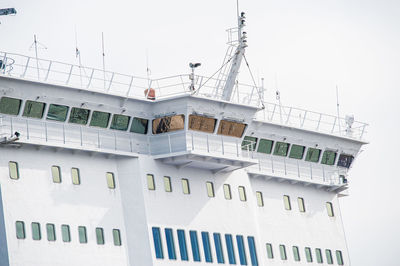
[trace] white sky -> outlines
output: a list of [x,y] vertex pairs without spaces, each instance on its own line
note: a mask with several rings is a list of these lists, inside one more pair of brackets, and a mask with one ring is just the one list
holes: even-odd
[[[399,159],[399,128],[400,42],[400,0],[282,0],[242,1],[241,10],[246,12],[248,40],[247,58],[257,78],[264,77],[268,93],[268,101],[274,102],[275,75],[283,104],[335,114],[336,108],[335,85],[339,86],[340,93],[341,115],[354,114],[356,119],[370,124],[368,138],[371,142],[357,160],[350,174],[351,189],[350,196],[342,200],[342,212],[353,266],[399,265],[398,258],[400,234],[400,210],[397,198],[400,180],[396,165]],[[188,63],[194,60],[203,63],[197,73],[209,76],[216,71],[222,62],[226,47],[225,29],[235,26],[235,0],[149,0],[145,1],[65,0],[0,0],[0,7],[15,7],[18,12],[17,16],[0,18],[0,50],[33,55],[29,48],[33,40],[33,33],[37,34],[40,42],[46,45],[49,49],[39,51],[40,57],[76,63],[74,26],[78,30],[78,39],[84,65],[101,68],[101,31],[105,33],[106,49],[106,65],[108,70],[142,76],[146,75],[146,50],[153,78],[189,72]]]

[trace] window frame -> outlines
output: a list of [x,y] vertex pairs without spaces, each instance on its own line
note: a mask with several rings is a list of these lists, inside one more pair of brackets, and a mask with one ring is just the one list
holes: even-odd
[[[10,97],[4,96],[0,98],[0,113],[2,114],[9,115],[18,116],[21,111],[22,101],[21,99]],[[17,113],[13,112],[4,112],[6,111],[1,108],[4,108],[2,104],[3,99],[7,99],[12,100],[18,102]],[[11,104],[13,104],[12,102]],[[13,111],[15,111],[14,109]]]
[[298,246],[294,246],[292,247],[293,253],[294,261],[299,261],[301,260],[300,255],[300,254]]
[[13,161],[9,161],[8,165],[9,169],[9,175],[10,179],[17,180],[20,178],[19,167],[18,162]]
[[[292,159],[296,159],[301,160],[305,157],[304,156],[306,148],[305,146],[294,144],[292,144],[290,149],[288,157]],[[297,156],[297,154],[298,151],[294,151],[294,149],[301,149],[302,147],[301,156]],[[296,154],[294,154],[295,152],[296,152]]]
[[344,265],[344,262],[342,252],[340,250],[336,250],[335,252],[336,254],[337,264],[340,265]]
[[[213,133],[214,133],[217,123],[217,119],[216,118],[204,116],[196,114],[190,114],[189,116],[188,129],[190,130],[203,132],[212,134]],[[200,122],[198,128],[193,125],[195,123],[197,123]],[[197,121],[197,119],[205,119],[202,121]],[[213,129],[209,128],[208,127],[209,124],[212,128]],[[212,122],[213,120],[214,124],[212,126]],[[204,126],[204,125],[205,123],[206,127],[205,129]],[[203,125],[203,123],[205,120],[205,122]]]
[[107,186],[109,189],[114,189],[116,188],[115,177],[113,172],[106,172],[106,176]]
[[281,244],[279,245],[280,255],[281,260],[287,260],[287,256],[286,249],[285,245]]
[[256,191],[256,196],[257,204],[259,207],[263,207],[264,206],[263,195],[261,191]]
[[[159,117],[152,120],[152,134],[155,135],[173,132],[186,129],[185,128],[185,115],[183,114],[176,114],[178,115],[174,115]],[[171,129],[171,124],[173,121],[174,116],[175,117],[179,117],[183,120],[181,121],[175,121],[175,123],[178,123],[179,127],[175,127]],[[161,127],[163,126],[166,128],[158,128]]]
[[[113,114],[111,119],[111,123],[109,128],[112,130],[125,131],[126,131],[129,129],[129,125],[131,120],[131,117],[126,115],[118,114]],[[121,118],[127,119],[126,126],[122,127],[120,127],[120,125],[118,121],[118,119],[123,119]]]
[[[58,104],[49,104],[49,107],[46,114],[46,120],[54,121],[59,122],[66,122],[66,120],[67,120],[70,108],[69,106]],[[52,107],[63,107],[64,110],[65,108],[65,116],[64,116],[60,119],[54,116],[55,117],[49,117],[49,113],[50,115],[52,111],[51,110]]]
[[246,191],[244,186],[238,186],[239,197],[240,201],[245,202],[247,201]]
[[[257,152],[259,153],[268,154],[272,154],[273,149],[275,141],[267,139],[264,139],[260,138],[260,140],[258,142]],[[263,148],[267,149],[266,152],[265,152],[260,149],[265,149]]]
[[20,240],[22,239],[26,239],[25,223],[22,221],[17,221],[15,222],[16,234],[16,238]]
[[317,263],[321,264],[323,263],[323,259],[322,250],[319,248],[315,248],[315,252],[317,261]]
[[313,262],[312,251],[310,247],[305,247],[306,261],[310,263],[312,263]]
[[96,241],[97,245],[104,245],[105,243],[104,233],[104,229],[100,227],[96,227],[95,229],[96,237]]
[[[41,102],[29,100],[26,100],[24,106],[24,108],[22,114],[23,117],[33,118],[37,119],[41,119],[43,118],[46,106],[46,104],[45,102]],[[27,107],[28,109],[28,104],[31,104],[31,108],[32,110],[32,106],[35,104],[38,104],[42,106],[41,115],[39,116],[31,115],[30,112],[31,111],[30,109],[29,114],[27,109]]]
[[335,217],[335,213],[334,211],[332,202],[326,202],[326,207],[327,213],[329,217]]
[[172,192],[173,190],[172,191],[172,186],[171,177],[167,176],[164,176],[163,178],[164,184],[164,188],[165,192]]
[[[221,119],[219,122],[217,133],[219,135],[234,137],[241,138],[245,132],[247,128],[248,125],[247,124],[229,120],[225,119]],[[227,127],[225,126],[229,126],[228,132],[225,132],[224,127]],[[235,128],[235,127],[239,127],[240,128]]]
[[161,235],[160,228],[158,227],[152,227],[152,231],[154,246],[155,255],[157,259],[164,259],[163,249]]
[[203,244],[203,248],[205,260],[205,262],[212,263],[213,261],[213,259],[212,254],[210,241],[209,234],[208,232],[202,231],[201,234]]
[[[305,161],[311,162],[314,163],[318,163],[320,161],[321,155],[321,149],[309,147],[307,150],[306,157],[305,156]],[[312,153],[317,152],[318,152],[318,154],[316,159],[312,156],[316,156]]]
[[284,206],[285,210],[289,210],[288,211],[292,210],[291,204],[290,197],[289,195],[283,195]]
[[272,259],[274,258],[274,254],[272,244],[270,243],[266,243],[267,257],[268,259]]
[[307,212],[306,211],[305,203],[304,198],[300,197],[297,198],[298,203],[299,211],[303,213]]
[[190,193],[190,187],[189,180],[187,178],[183,178],[181,179],[182,187],[182,191],[184,195],[189,195]]
[[200,262],[201,260],[199,244],[198,242],[197,231],[193,230],[190,230],[189,233],[192,250],[193,261],[195,261]]
[[147,185],[147,189],[150,191],[154,191],[156,190],[156,186],[154,176],[153,174],[148,174],[146,175]]
[[210,198],[214,198],[215,196],[215,194],[213,182],[209,181],[207,181],[206,184],[206,188],[208,197]]
[[61,226],[62,240],[62,241],[66,243],[71,242],[70,226],[66,224],[62,224]]
[[176,251],[174,241],[173,230],[170,228],[165,228],[164,230],[166,241],[165,239],[167,246],[167,251],[169,260],[176,260]]
[[225,263],[224,253],[223,250],[221,237],[220,233],[213,233],[214,243],[217,260],[217,264],[218,263],[222,264]]
[[41,240],[42,236],[41,235],[41,230],[40,223],[38,222],[32,222],[31,225],[32,235],[32,239],[36,241],[37,241]]
[[121,234],[119,229],[112,229],[113,241],[114,246],[122,246]]
[[223,186],[224,192],[224,196],[226,200],[232,200],[232,197],[231,188],[229,184],[224,184]]
[[86,226],[78,226],[78,235],[79,243],[82,244],[87,244],[88,242],[87,235],[87,231]]
[[325,249],[325,253],[327,260],[327,264],[331,265],[333,264],[333,260],[332,253],[330,249]]
[[80,172],[79,168],[73,167],[71,169],[71,174],[72,184],[75,185],[80,185],[81,183]]
[[[87,125],[89,122],[90,115],[91,111],[88,109],[77,107],[72,107],[70,113],[68,121],[68,123],[80,125]],[[86,112],[87,114],[84,115],[87,116],[83,119],[79,117],[77,117],[77,113],[81,110],[82,110]]]
[[[149,124],[149,120],[144,118],[136,117],[134,117],[130,120],[132,120],[129,130],[129,132],[138,134],[147,135],[148,131]],[[143,133],[135,128],[135,125],[138,123],[139,123],[144,127],[144,131]],[[146,121],[146,123],[144,126],[143,121]],[[136,122],[137,120],[138,122]]]
[[47,223],[46,226],[47,239],[48,241],[52,241],[52,242],[56,241],[56,236],[55,225],[50,223]]
[[179,248],[180,252],[180,256],[182,261],[187,261],[189,260],[188,253],[187,243],[186,238],[185,231],[182,229],[178,229],[177,232]]
[[[99,111],[92,111],[92,114],[90,118],[89,126],[92,127],[104,128],[108,128],[108,127],[110,123],[111,113]],[[107,120],[107,122],[103,125],[97,121],[95,122],[94,123],[94,119],[98,120],[101,119],[97,117],[98,115],[99,114],[103,115],[104,114],[108,115]]]
[[[284,157],[287,157],[289,153],[289,148],[290,150],[291,145],[290,143],[277,141],[275,145],[275,146],[274,150],[273,155]],[[282,153],[282,145],[286,145],[286,149],[284,153]]]
[[51,168],[52,177],[53,183],[62,183],[62,178],[61,167],[56,165],[52,165]]

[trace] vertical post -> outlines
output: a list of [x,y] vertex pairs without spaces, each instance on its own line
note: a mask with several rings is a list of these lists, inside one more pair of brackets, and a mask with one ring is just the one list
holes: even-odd
[[73,65],[72,64],[70,70],[67,81],[66,82],[67,86],[69,82],[72,74],[73,69]]
[[131,88],[133,81],[133,77],[132,75],[130,82],[127,92],[126,97],[128,97],[130,93]]
[[48,139],[48,135],[47,124],[45,121],[45,140],[47,143]]
[[100,129],[99,131],[98,129],[97,134],[98,147],[100,150]]
[[65,128],[65,124],[63,124],[63,144],[66,144],[66,135]]
[[52,65],[52,61],[50,61],[47,73],[44,81],[48,81],[47,80],[49,76],[50,70]]
[[29,129],[28,118],[26,121],[26,128],[27,136],[27,140],[29,140]]
[[170,134],[168,134],[168,141],[169,149],[169,153],[172,153],[172,149],[171,144]]
[[274,172],[274,165],[273,158],[274,157],[270,156],[271,160],[271,168],[273,174]]
[[114,134],[114,143],[115,147],[114,147],[116,151],[117,149],[117,139],[115,131]]
[[297,164],[298,176],[300,179],[300,170],[299,163],[296,159]]
[[237,157],[239,157],[239,150],[238,139],[236,139],[236,145]]
[[196,149],[194,147],[194,141],[193,132],[191,132],[191,141],[192,145],[191,150],[192,150]]
[[102,31],[102,50],[103,66],[103,71],[104,85],[104,89],[106,89],[106,79],[105,64],[105,53],[104,49],[105,51],[104,46],[104,35]]
[[223,137],[221,134],[221,139],[222,151],[222,155],[226,154],[225,153],[224,148],[224,142]]
[[80,126],[80,145],[83,146],[83,137],[82,130],[82,126]]
[[206,137],[207,145],[207,152],[209,153],[210,152],[209,147],[209,136],[207,133]]
[[310,162],[310,177],[311,181],[313,179],[313,175],[312,166]]
[[21,76],[23,79],[25,77],[29,64],[30,58],[29,56],[26,63],[25,69],[22,75]]
[[10,117],[10,132],[11,130],[10,135],[12,136],[14,131],[13,128],[13,119],[14,118]]

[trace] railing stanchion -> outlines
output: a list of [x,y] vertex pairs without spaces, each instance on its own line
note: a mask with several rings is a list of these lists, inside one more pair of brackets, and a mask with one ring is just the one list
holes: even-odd
[[310,177],[311,181],[313,179],[313,175],[312,166],[310,162]]
[[297,164],[298,176],[300,179],[300,170],[299,163],[300,162],[296,161]]
[[29,65],[30,59],[30,57],[28,57],[26,64],[25,69],[22,75],[21,76],[23,79],[25,76]]
[[117,139],[115,131],[114,133],[114,140],[115,150],[117,150]]
[[274,157],[270,156],[271,160],[271,165],[272,173],[274,173],[274,165],[273,158]]
[[222,155],[226,154],[225,153],[224,148],[224,142],[223,137],[221,134],[221,139],[222,151]]
[[66,137],[65,126],[63,123],[63,144],[66,144]]
[[237,138],[236,140],[236,145],[237,157],[239,157],[239,146]]
[[109,84],[107,91],[108,93],[111,88],[114,76],[115,73],[113,71],[112,74]]
[[193,132],[191,132],[191,141],[192,145],[191,150],[193,151],[195,149],[194,145],[194,141]]
[[99,131],[98,129],[97,134],[98,147],[99,149],[101,144],[100,143],[100,129]]
[[89,79],[87,86],[87,88],[89,88],[91,84],[93,78],[94,72],[96,70],[92,69],[92,72]]
[[26,128],[27,136],[26,137],[28,141],[29,139],[29,129],[28,118],[26,121]]
[[74,64],[73,66],[72,64],[70,70],[67,81],[66,82],[67,86],[69,82],[72,74]]
[[209,136],[207,133],[206,137],[207,145],[207,152],[209,153],[210,152],[209,145]]
[[170,134],[168,134],[168,141],[169,149],[169,153],[172,153],[172,148],[171,143]]
[[83,146],[83,139],[82,126],[78,127],[80,128],[80,145]]
[[48,139],[48,133],[47,124],[45,121],[45,140],[47,143]]
[[47,80],[49,76],[50,70],[52,65],[52,61],[50,61],[47,73],[45,78],[44,81],[48,81]]

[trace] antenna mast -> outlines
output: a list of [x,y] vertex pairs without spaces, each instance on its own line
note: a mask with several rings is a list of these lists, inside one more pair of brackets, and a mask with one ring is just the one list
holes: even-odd
[[339,134],[341,131],[340,119],[339,104],[339,98],[338,87],[336,84],[336,90],[337,106],[337,116],[339,128]]
[[39,80],[40,78],[39,64],[38,53],[38,49],[40,45],[42,49],[46,49],[48,48],[39,42],[37,40],[36,34],[34,34],[34,42],[31,44],[30,49],[34,48],[35,52],[36,63],[37,71],[37,75]]
[[104,46],[104,35],[102,31],[102,51],[103,63],[103,67],[104,83],[104,89],[106,89],[106,79],[105,64],[105,53],[104,49],[105,51]]

